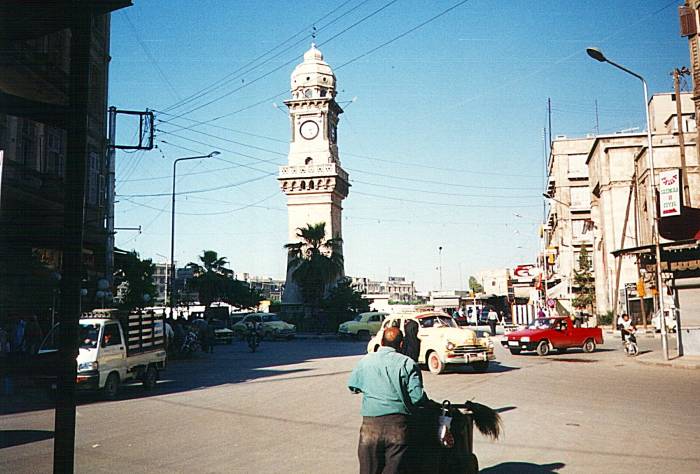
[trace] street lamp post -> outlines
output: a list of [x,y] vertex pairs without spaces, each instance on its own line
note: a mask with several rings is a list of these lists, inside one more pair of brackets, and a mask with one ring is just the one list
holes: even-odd
[[441,292],[443,289],[442,267],[442,251],[443,247],[439,245],[438,249],[439,253],[439,286]]
[[649,108],[648,89],[646,80],[640,75],[606,58],[600,49],[594,47],[590,47],[585,50],[590,57],[600,62],[605,62],[640,80],[643,86],[645,115],[646,117],[648,154],[647,152],[649,172],[650,173],[649,184],[652,203],[654,224],[652,230],[652,237],[655,247],[656,270],[657,276],[657,292],[659,296],[660,320],[662,346],[665,360],[669,360],[668,345],[668,337],[664,313],[663,281],[661,271],[660,235],[658,230],[659,218],[657,207],[656,188],[656,181],[654,163],[651,123]]
[[171,233],[170,260],[169,264],[170,268],[169,276],[170,298],[170,316],[174,317],[175,298],[174,283],[174,276],[175,272],[174,263],[175,235],[175,209],[176,187],[176,174],[177,164],[182,161],[198,159],[205,159],[221,154],[217,151],[213,151],[207,155],[202,155],[179,158],[173,161],[172,191],[171,208]]

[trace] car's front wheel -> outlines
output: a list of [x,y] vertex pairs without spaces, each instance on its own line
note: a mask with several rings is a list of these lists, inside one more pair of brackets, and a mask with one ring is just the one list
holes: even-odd
[[539,356],[544,356],[548,355],[550,350],[549,343],[548,341],[544,340],[539,342],[537,346],[536,351]]
[[112,372],[108,377],[106,381],[104,386],[103,391],[104,398],[108,400],[112,400],[116,399],[119,389],[119,385],[120,381],[118,373]]
[[428,362],[427,364],[429,369],[431,373],[436,374],[440,374],[445,370],[445,365],[443,361],[442,361],[437,353],[433,351],[429,354],[428,358]]

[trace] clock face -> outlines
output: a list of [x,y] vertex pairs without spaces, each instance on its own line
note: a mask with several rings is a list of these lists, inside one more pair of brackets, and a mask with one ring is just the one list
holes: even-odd
[[318,134],[319,130],[319,127],[317,123],[311,120],[307,120],[301,124],[300,129],[300,133],[302,137],[308,140],[315,138]]

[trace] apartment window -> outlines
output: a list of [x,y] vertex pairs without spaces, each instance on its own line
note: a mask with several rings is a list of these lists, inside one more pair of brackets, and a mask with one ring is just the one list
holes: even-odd
[[36,136],[36,128],[34,123],[28,120],[22,120],[20,131],[18,156],[19,160],[25,168],[33,169],[37,169]]
[[49,128],[46,136],[46,140],[45,144],[46,148],[44,169],[42,171],[46,173],[59,176],[63,176],[64,158],[64,145],[63,130],[57,129]]
[[571,210],[585,210],[590,209],[590,194],[588,186],[579,186],[570,188],[571,202]]
[[568,176],[570,179],[583,178],[588,178],[588,169],[586,163],[587,154],[577,154],[575,155],[568,155]]

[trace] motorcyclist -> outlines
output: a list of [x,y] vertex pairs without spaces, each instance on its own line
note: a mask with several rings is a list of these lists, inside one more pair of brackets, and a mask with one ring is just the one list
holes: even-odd
[[636,330],[636,326],[633,323],[628,314],[623,314],[622,318],[621,327],[621,331],[623,335],[623,344],[626,340],[628,342],[632,342],[637,343],[635,334]]

